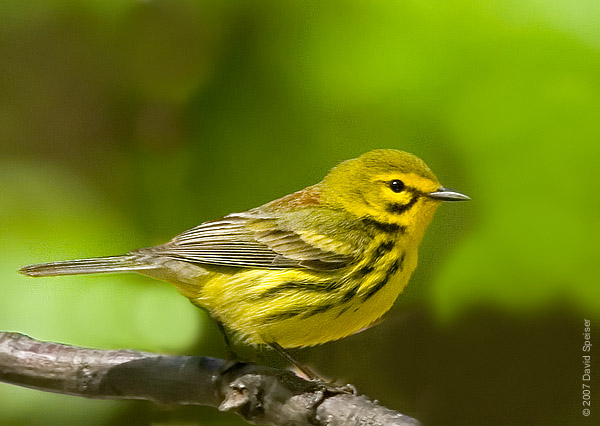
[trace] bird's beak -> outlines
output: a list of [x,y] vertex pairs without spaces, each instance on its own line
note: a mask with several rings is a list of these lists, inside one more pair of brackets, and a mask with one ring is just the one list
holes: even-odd
[[472,199],[466,195],[450,189],[441,187],[436,191],[426,194],[431,198],[442,201],[464,201]]

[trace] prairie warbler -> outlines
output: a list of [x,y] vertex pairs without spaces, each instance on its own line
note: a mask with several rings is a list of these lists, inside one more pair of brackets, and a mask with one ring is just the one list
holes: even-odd
[[220,325],[248,344],[269,345],[286,355],[284,348],[307,347],[339,339],[362,330],[377,322],[390,308],[407,283],[417,264],[418,245],[436,209],[442,201],[469,200],[467,196],[440,186],[436,177],[422,160],[408,153],[396,150],[375,150],[338,165],[319,183],[256,208],[204,223],[177,236],[166,244],[132,251],[124,255],[47,263],[22,267],[21,273],[31,276],[45,276],[132,271],[170,282],[195,305],[205,308]]

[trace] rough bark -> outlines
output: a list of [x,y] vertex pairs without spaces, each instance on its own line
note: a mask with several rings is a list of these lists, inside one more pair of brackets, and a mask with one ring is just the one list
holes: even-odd
[[164,404],[189,404],[213,406],[222,411],[232,411],[254,424],[291,425],[389,425],[396,426],[419,425],[416,420],[381,406],[366,397],[332,390],[322,384],[304,380],[290,372],[252,364],[236,363],[203,356],[171,356],[127,350],[109,350],[89,349],[54,343],[38,341],[18,333],[0,332],[0,381],[45,391],[90,398],[109,399],[142,399]]

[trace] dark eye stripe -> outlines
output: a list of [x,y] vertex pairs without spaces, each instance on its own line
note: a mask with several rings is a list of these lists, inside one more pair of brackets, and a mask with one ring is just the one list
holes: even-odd
[[390,203],[386,205],[386,211],[393,214],[402,214],[409,210],[415,205],[419,198],[419,196],[415,194],[411,198],[409,202],[405,204],[397,203]]

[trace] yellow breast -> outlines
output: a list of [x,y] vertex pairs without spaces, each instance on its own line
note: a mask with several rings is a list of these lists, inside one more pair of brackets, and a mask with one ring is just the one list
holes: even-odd
[[416,249],[386,238],[373,244],[371,252],[367,253],[362,262],[338,273],[283,269],[275,270],[246,269],[232,274],[214,273],[200,288],[199,294],[191,298],[194,303],[205,308],[228,328],[237,332],[239,338],[250,344],[263,344],[275,342],[287,348],[311,346],[342,338],[360,331],[370,326],[389,310],[407,283],[416,265]]

